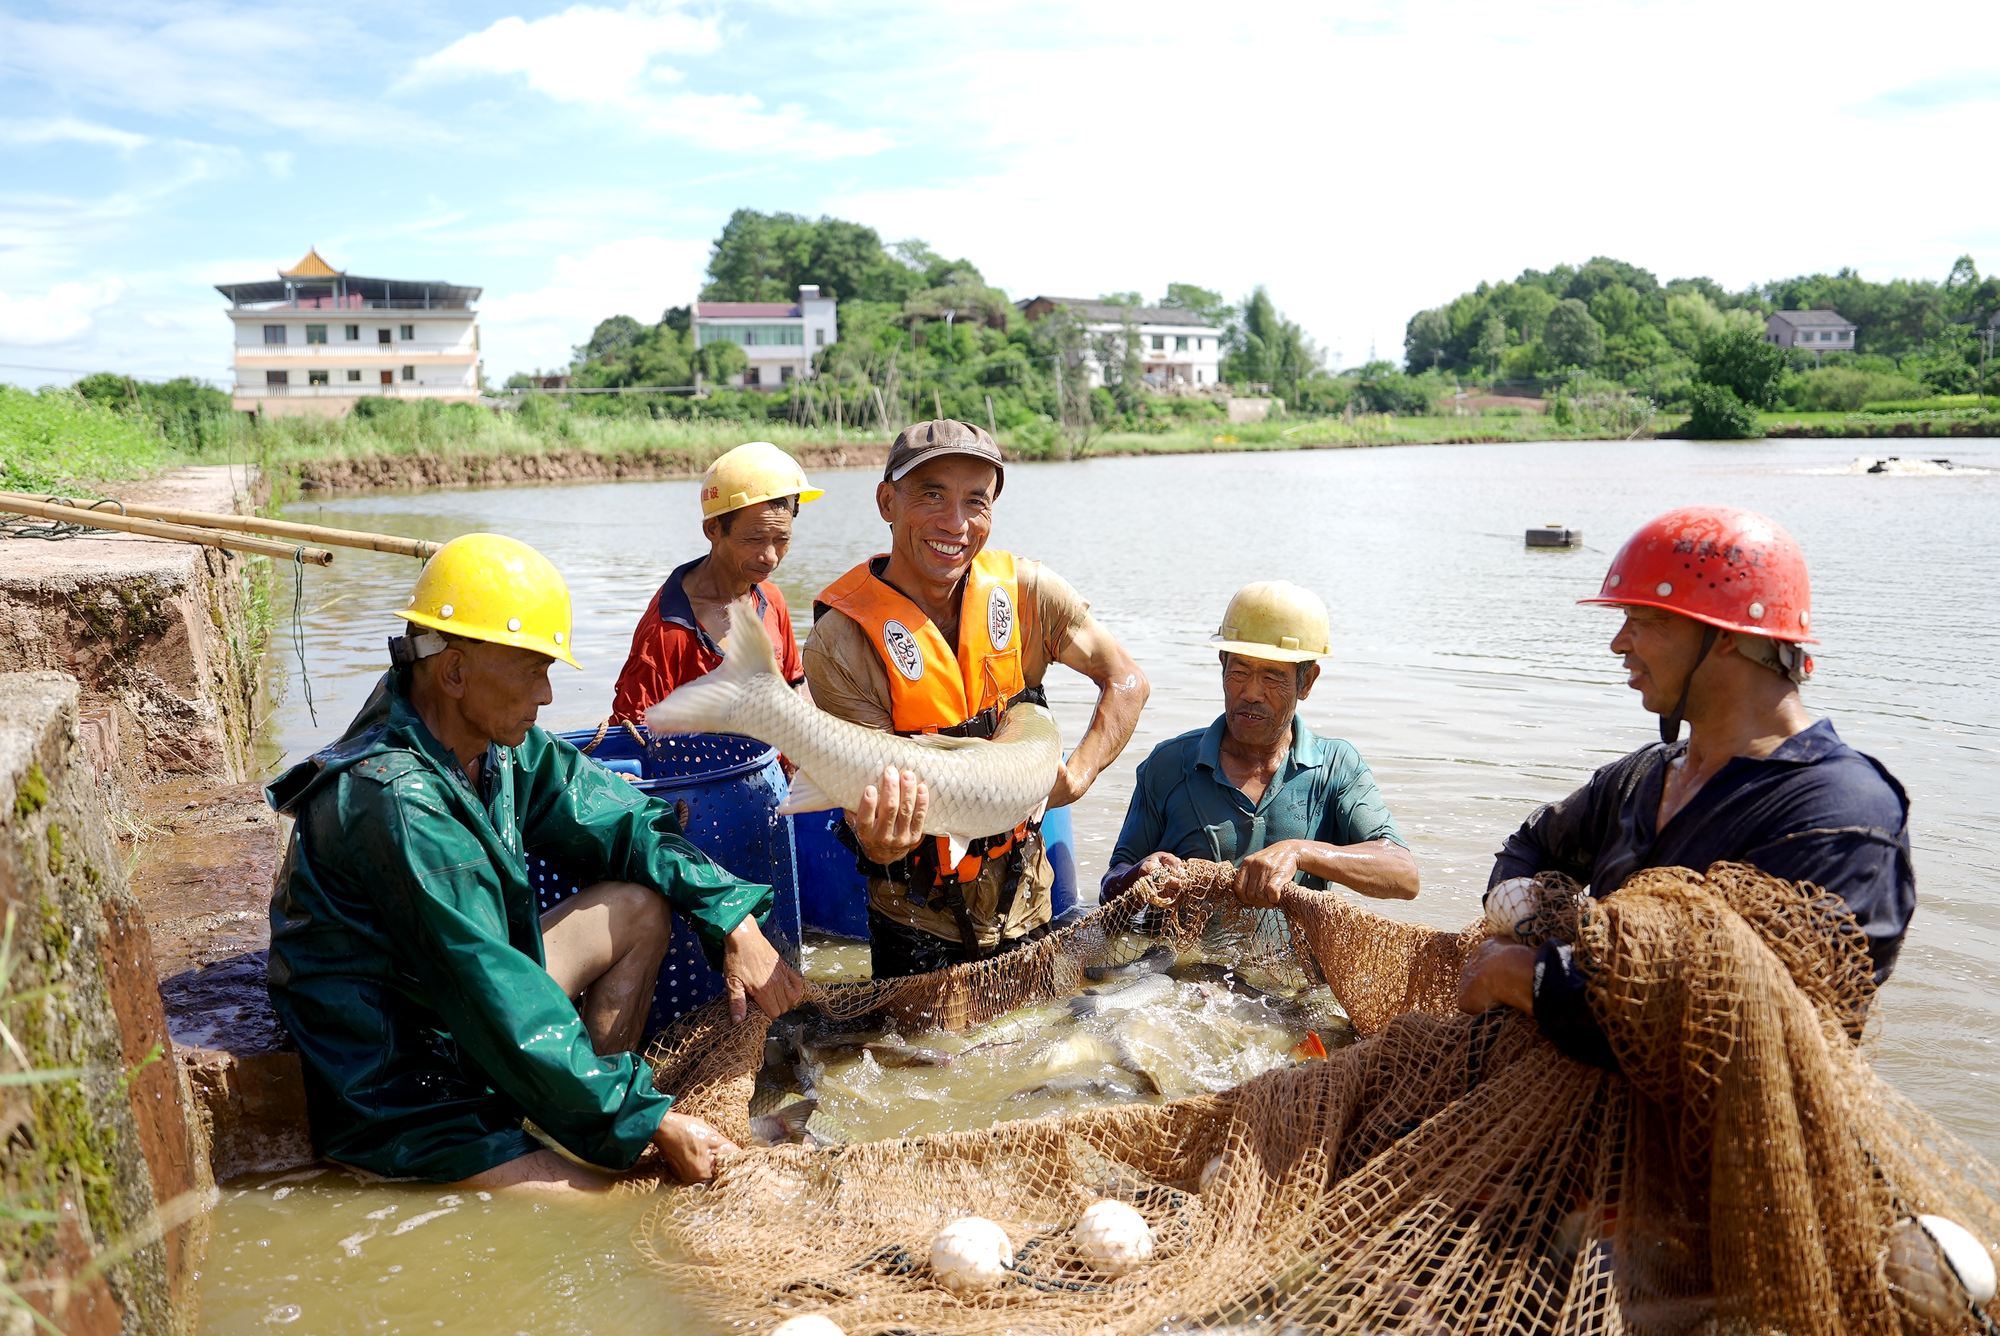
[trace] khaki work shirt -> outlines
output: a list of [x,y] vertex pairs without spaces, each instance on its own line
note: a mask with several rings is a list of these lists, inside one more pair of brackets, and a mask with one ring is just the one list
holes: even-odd
[[[887,667],[860,624],[835,608],[819,615],[802,653],[815,706],[851,723],[892,732],[892,699]],[[1016,557],[1023,679],[1027,687],[1041,685],[1050,664],[1058,661],[1078,626],[1088,619],[1089,604],[1065,580],[1036,561]],[[1038,842],[1036,862],[1026,870],[1004,924],[996,921],[1006,859],[988,860],[975,883],[966,887],[966,905],[983,950],[1022,935],[1050,921],[1053,869]],[[870,908],[900,923],[948,941],[961,942],[960,930],[950,910],[912,897],[909,888],[882,878],[869,878]],[[939,627],[955,646],[958,627]]]

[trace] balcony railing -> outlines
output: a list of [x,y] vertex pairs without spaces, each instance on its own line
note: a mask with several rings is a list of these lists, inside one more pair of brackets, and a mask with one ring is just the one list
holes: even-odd
[[232,388],[233,397],[239,399],[329,397],[348,398],[360,396],[421,398],[450,396],[467,397],[479,395],[477,385],[443,386],[401,382],[391,385],[362,382],[342,382],[329,384],[239,384]]
[[365,361],[406,356],[434,358],[456,354],[470,359],[478,356],[478,350],[468,343],[426,343],[418,341],[400,341],[390,344],[359,340],[351,341],[342,339],[321,343],[287,343],[283,344],[241,343],[234,345],[237,356],[305,356],[317,359]]
[[387,310],[469,312],[473,309],[469,303],[420,298],[400,299],[364,299],[356,295],[345,296],[301,297],[291,301],[251,302],[234,303],[233,309],[256,311],[299,310]]

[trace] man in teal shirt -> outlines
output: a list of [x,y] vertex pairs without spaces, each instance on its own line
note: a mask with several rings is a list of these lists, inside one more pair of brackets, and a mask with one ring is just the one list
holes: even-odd
[[1316,737],[1297,716],[1297,704],[1308,697],[1319,672],[1317,661],[1330,653],[1327,611],[1309,590],[1280,581],[1249,584],[1234,597],[1214,638],[1222,666],[1224,713],[1212,725],[1159,744],[1139,767],[1135,789],[1101,892],[1107,901],[1150,874],[1194,857],[1238,864],[1235,894],[1246,906],[1276,907],[1282,887],[1297,882],[1318,890],[1334,883],[1377,898],[1415,898],[1420,887],[1419,872],[1365,763],[1349,742]]
[[[758,931],[772,888],[740,881],[684,840],[673,812],[535,725],[555,658],[572,664],[568,590],[544,557],[512,539],[480,534],[457,539],[431,558],[405,611],[410,633],[392,643],[395,663],[341,740],[280,777],[267,790],[273,806],[297,818],[272,901],[269,988],[275,1011],[299,1047],[315,1148],[331,1159],[386,1176],[495,1186],[592,1187],[606,1180],[543,1147],[522,1127],[524,1117],[580,1161],[626,1169],[652,1144],[678,1177],[704,1180],[733,1145],[705,1123],[675,1113],[636,1054],[677,909],[727,981],[738,1020],[749,997],[774,1018],[796,1002],[804,986]],[[529,850],[581,873],[587,888],[540,916],[525,860]]]

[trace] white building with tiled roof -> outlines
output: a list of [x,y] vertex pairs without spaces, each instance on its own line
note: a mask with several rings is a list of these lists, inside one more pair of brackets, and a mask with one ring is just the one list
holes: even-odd
[[215,285],[232,303],[226,313],[234,328],[232,404],[238,410],[273,416],[298,415],[345,416],[363,396],[473,403],[479,398],[480,350],[475,303],[483,290],[444,283],[357,277],[333,268],[313,250],[274,281]]
[[724,341],[739,345],[748,359],[746,371],[731,377],[731,385],[766,389],[811,377],[812,359],[821,350],[839,340],[835,299],[821,296],[817,285],[801,285],[797,303],[696,302],[692,319],[697,348]]
[[[1223,329],[1209,325],[1196,313],[1178,308],[1131,306],[1084,299],[1043,296],[1018,301],[1016,306],[1031,323],[1059,308],[1070,310],[1081,322],[1092,343],[1121,343],[1128,329],[1137,337],[1146,381],[1157,388],[1207,389],[1218,385]],[[1085,355],[1084,364],[1092,388],[1105,384],[1105,372],[1094,347]]]
[[1777,311],[1767,317],[1766,341],[1783,347],[1815,352],[1850,351],[1854,350],[1857,325],[1836,311],[1828,310]]

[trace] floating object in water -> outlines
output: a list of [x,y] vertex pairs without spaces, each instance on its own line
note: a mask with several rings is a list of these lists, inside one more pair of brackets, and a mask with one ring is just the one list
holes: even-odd
[[753,1136],[759,1145],[770,1146],[801,1142],[809,1137],[808,1122],[819,1106],[816,1099],[807,1098],[788,1103],[771,1113],[749,1117],[749,1123]]
[[1156,945],[1134,960],[1116,965],[1089,966],[1084,969],[1085,977],[1095,982],[1134,979],[1150,974],[1164,973],[1178,962],[1178,952],[1169,946]]
[[771,1332],[770,1336],[845,1336],[843,1329],[831,1320],[820,1314],[805,1314],[786,1319]]
[[1553,521],[1546,525],[1528,528],[1525,532],[1525,544],[1530,547],[1581,547],[1583,540],[1582,530],[1568,528]]
[[1488,891],[1485,898],[1485,911],[1488,924],[1496,934],[1511,938],[1516,936],[1521,924],[1540,909],[1542,894],[1540,883],[1531,877],[1515,877],[1497,884]]
[[1139,1267],[1153,1256],[1154,1242],[1150,1226],[1136,1210],[1122,1202],[1107,1199],[1095,1202],[1085,1210],[1074,1231],[1074,1244],[1077,1254],[1097,1272],[1110,1276],[1122,1276]]
[[1307,1037],[1291,1050],[1290,1056],[1294,1062],[1301,1062],[1312,1059],[1324,1059],[1328,1054],[1328,1050],[1316,1032],[1308,1032]]
[[1132,1010],[1152,1004],[1170,996],[1174,989],[1174,982],[1161,974],[1148,974],[1113,991],[1086,990],[1085,995],[1070,1000],[1068,1006],[1072,1015],[1079,1018],[1099,1016]]
[[992,1288],[1006,1279],[1013,1252],[1012,1244],[1000,1226],[984,1218],[967,1216],[951,1222],[932,1239],[929,1252],[929,1263],[937,1284],[960,1297]]
[[1856,470],[1871,474],[1937,475],[1955,471],[1960,467],[1948,458],[1913,459],[1892,456],[1870,460],[1865,457],[1856,460]]
[[1043,808],[1061,764],[1061,737],[1053,717],[1044,707],[1024,703],[1008,710],[991,740],[928,735],[908,738],[846,722],[811,706],[782,680],[762,619],[741,602],[730,605],[730,634],[724,663],[712,672],[680,687],[646,713],[646,724],[654,735],[709,732],[743,734],[778,747],[800,770],[792,777],[790,799],[777,810],[784,814],[836,808],[859,809],[864,788],[879,783],[887,767],[914,772],[930,789],[924,834],[949,837],[956,860],[969,840],[1008,832]]

